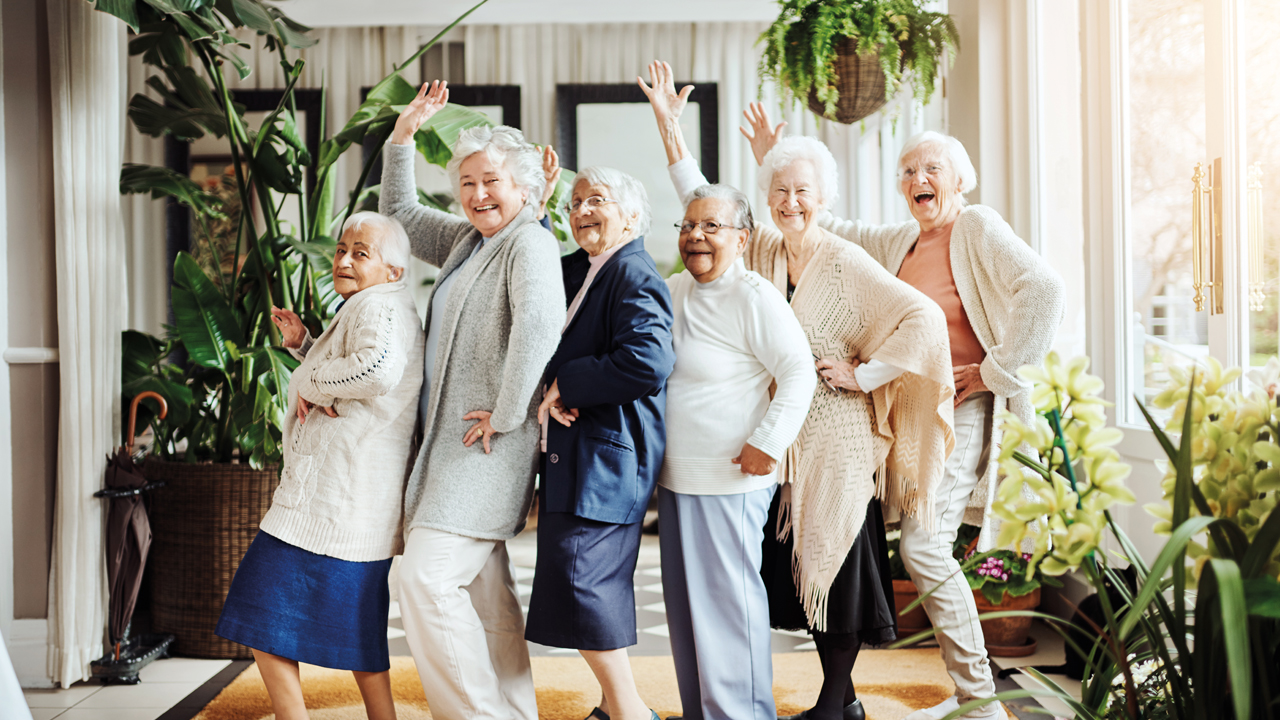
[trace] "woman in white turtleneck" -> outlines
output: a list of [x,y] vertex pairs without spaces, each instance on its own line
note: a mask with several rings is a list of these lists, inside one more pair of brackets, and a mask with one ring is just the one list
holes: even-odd
[[692,193],[680,231],[680,253],[687,270],[668,279],[674,313],[672,332],[677,363],[667,382],[666,453],[659,481],[660,542],[666,610],[681,699],[686,718],[774,718],[770,645],[769,600],[761,574],[763,527],[777,484],[777,465],[805,422],[817,380],[805,332],[781,293],[757,273],[747,270],[741,257],[753,228],[749,202],[741,192],[726,185],[704,185]]

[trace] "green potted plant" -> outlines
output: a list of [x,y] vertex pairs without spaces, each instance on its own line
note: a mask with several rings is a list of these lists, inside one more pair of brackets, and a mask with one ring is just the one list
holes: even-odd
[[[1014,610],[1031,610],[1040,606],[1042,584],[1059,584],[1050,579],[1044,578],[1037,572],[1027,572],[1031,554],[1007,549],[998,549],[979,554],[976,550],[976,527],[962,526],[971,530],[972,540],[960,547],[956,558],[961,561],[965,577],[974,594],[975,604],[980,614]],[[1033,654],[1037,647],[1035,640],[1029,638],[1032,617],[1016,616],[990,617],[981,621],[985,646],[989,655],[1000,657],[1020,657]],[[963,542],[964,533],[956,544]]]
[[926,10],[924,0],[778,0],[782,12],[759,39],[766,46],[758,69],[762,84],[767,78],[776,81],[784,98],[804,99],[815,114],[849,125],[881,109],[906,81],[912,83],[915,98],[926,103],[933,94],[936,77],[942,64],[951,62],[959,47],[959,35],[950,15]]
[[[129,51],[159,72],[148,81],[164,103],[139,94],[130,101],[129,118],[142,133],[191,140],[208,134],[225,139],[232,159],[229,177],[207,188],[165,167],[126,165],[121,172],[121,191],[171,198],[191,208],[200,253],[180,252],[173,267],[173,322],[165,339],[129,331],[124,336],[123,380],[126,399],[150,389],[168,401],[169,416],[140,415],[143,426],[150,424],[156,440],[144,468],[149,478],[169,482],[154,498],[151,601],[154,629],[178,635],[175,653],[209,657],[248,657],[246,649],[212,635],[231,579],[266,510],[277,479],[289,374],[297,364],[283,348],[269,314],[272,305],[292,308],[318,336],[339,303],[329,279],[335,234],[357,205],[377,154],[367,159],[357,183],[341,201],[333,170],[343,153],[368,139],[379,149],[390,134],[396,117],[417,91],[398,74],[434,44],[450,26],[376,85],[351,120],[311,153],[301,138],[294,97],[303,64],[295,50],[314,44],[305,28],[262,0],[195,0],[177,4],[164,0],[98,0],[96,7],[123,20],[133,32]],[[255,128],[227,84],[228,71],[245,78],[253,71],[236,53],[241,43],[230,31],[251,27],[285,71],[281,103]],[[443,166],[460,131],[489,121],[479,112],[451,104],[426,123],[414,139],[427,161]],[[296,204],[301,221],[296,227],[279,216],[286,203]],[[239,208],[259,208],[259,223]],[[306,191],[305,176],[315,177],[315,191]]]
[[[1280,489],[1280,409],[1274,396],[1275,377],[1249,393],[1232,389],[1240,370],[1225,371],[1210,357],[1201,369],[1171,369],[1171,385],[1154,402],[1174,412],[1164,429],[1141,407],[1168,460],[1164,501],[1148,508],[1162,520],[1157,529],[1170,535],[1154,561],[1144,560],[1110,512],[1114,506],[1136,501],[1125,482],[1131,471],[1113,447],[1124,434],[1107,426],[1101,379],[1088,374],[1088,358],[1063,362],[1052,352],[1040,368],[1023,368],[1020,373],[1035,384],[1032,399],[1041,415],[1030,428],[1006,414],[1000,463],[1005,474],[992,509],[1003,521],[998,545],[1018,548],[1025,539],[1034,546],[1024,577],[1079,572],[1097,590],[1103,621],[1082,628],[1031,610],[998,612],[1042,618],[1087,662],[1079,699],[1031,667],[1022,669],[1040,683],[1037,690],[999,693],[997,699],[1015,699],[1029,694],[1052,695],[1069,705],[1077,718],[1176,718],[1188,720],[1274,718],[1280,705],[1280,514],[1275,510]],[[1133,589],[1118,571],[1126,563],[1137,580]],[[983,703],[976,700],[958,708],[958,715]],[[1280,360],[1268,372],[1280,377]],[[1113,549],[1098,552],[1104,541]]]

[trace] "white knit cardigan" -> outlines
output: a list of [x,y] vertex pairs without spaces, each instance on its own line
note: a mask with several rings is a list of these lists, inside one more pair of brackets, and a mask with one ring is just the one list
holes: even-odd
[[[983,382],[996,397],[989,430],[991,441],[990,458],[998,457],[1001,439],[998,417],[1006,409],[1030,425],[1036,412],[1030,402],[1031,384],[1017,374],[1021,366],[1039,364],[1048,353],[1064,316],[1064,283],[1056,271],[1015,234],[1006,221],[990,206],[967,205],[953,225],[950,248],[951,267],[961,303],[987,356],[979,368]],[[877,225],[836,219],[828,214],[819,220],[821,227],[859,245],[894,276],[919,238],[919,224],[914,220],[899,224]],[[982,527],[979,550],[991,549],[999,529],[999,520],[987,512],[995,495],[997,464],[989,461],[970,499],[963,521]]]
[[[318,554],[356,562],[378,561],[392,557],[400,551],[402,504],[417,419],[418,400],[423,376],[425,338],[408,285],[404,280],[370,287],[349,297],[326,331],[313,341],[309,337],[295,354],[303,360],[289,381],[289,407],[283,430],[283,467],[272,505],[260,526],[263,531],[287,543]],[[333,406],[338,416],[332,419],[316,408],[300,423],[295,415],[299,396],[322,407]]]

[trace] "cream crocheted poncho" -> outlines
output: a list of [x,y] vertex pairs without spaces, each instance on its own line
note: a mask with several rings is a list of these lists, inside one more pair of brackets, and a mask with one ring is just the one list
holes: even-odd
[[[790,302],[816,356],[882,360],[907,371],[903,375],[869,394],[833,391],[819,383],[809,414],[781,469],[789,510],[781,513],[780,534],[794,533],[794,569],[802,603],[813,628],[824,629],[828,591],[865,521],[867,505],[875,493],[890,507],[918,518],[928,527],[934,523],[933,494],[953,445],[953,381],[945,316],[939,306],[922,293],[894,277],[862,249],[825,231],[797,286]],[[760,226],[746,250],[746,265],[786,292],[788,279],[786,253],[779,230]],[[876,470],[884,470],[879,487],[875,485]]]

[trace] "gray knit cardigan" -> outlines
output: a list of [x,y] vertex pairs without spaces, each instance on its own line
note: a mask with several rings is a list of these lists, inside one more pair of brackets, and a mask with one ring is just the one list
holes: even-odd
[[[422,420],[421,441],[405,495],[405,532],[419,526],[481,539],[506,540],[522,529],[531,503],[540,433],[536,415],[541,377],[558,344],[567,312],[557,242],[534,218],[532,209],[526,207],[468,261],[452,284],[443,309],[429,305],[429,313],[445,312],[436,354],[428,407]],[[408,232],[414,257],[441,268],[440,279],[455,271],[482,241],[481,234],[466,219],[419,204],[413,172],[414,146],[385,145],[379,212],[399,220]],[[491,411],[490,422],[498,434],[491,439],[492,453],[486,455],[480,441],[466,448],[461,441],[473,422],[462,417],[475,410]]]

